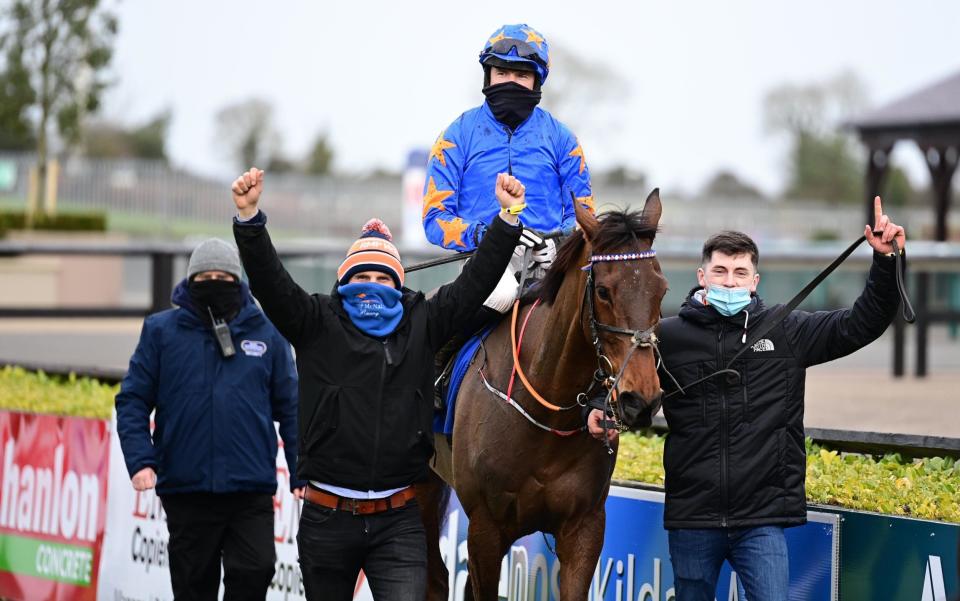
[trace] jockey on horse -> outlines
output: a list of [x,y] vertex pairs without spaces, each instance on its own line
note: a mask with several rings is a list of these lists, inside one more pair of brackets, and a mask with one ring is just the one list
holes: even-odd
[[[423,224],[427,238],[437,246],[462,252],[474,250],[500,209],[488,190],[500,171],[512,174],[526,185],[526,208],[521,220],[525,229],[513,260],[465,336],[509,310],[518,293],[518,276],[540,278],[556,257],[556,242],[552,239],[543,239],[539,233],[569,233],[575,226],[574,199],[594,212],[589,172],[582,147],[570,130],[547,111],[537,107],[550,69],[549,44],[538,31],[522,23],[499,27],[486,42],[478,59],[484,71],[484,103],[463,113],[438,136],[430,151],[423,200]],[[452,344],[438,355],[438,371],[442,370],[457,344]]]

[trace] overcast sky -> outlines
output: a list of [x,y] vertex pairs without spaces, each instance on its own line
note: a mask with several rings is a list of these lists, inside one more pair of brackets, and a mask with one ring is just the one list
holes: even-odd
[[[317,132],[325,128],[331,133],[338,168],[360,172],[380,166],[399,170],[410,147],[430,145],[438,132],[463,111],[482,102],[482,72],[476,60],[486,38],[503,23],[525,22],[537,28],[554,48],[561,46],[591,63],[603,63],[627,82],[631,88],[617,104],[617,126],[576,132],[594,168],[624,164],[646,173],[651,185],[693,192],[720,168],[729,169],[772,193],[784,185],[784,141],[763,130],[763,97],[770,88],[786,83],[806,84],[825,80],[850,69],[864,81],[872,105],[881,105],[960,69],[960,1],[839,0],[694,2],[552,1],[523,2],[273,1],[130,1],[119,4],[120,30],[113,67],[116,81],[106,103],[107,117],[133,124],[171,106],[174,116],[168,147],[174,163],[227,179],[235,170],[225,151],[216,145],[214,115],[224,105],[256,96],[272,102],[287,152],[301,156]],[[921,183],[927,182],[915,150],[906,147],[897,153]],[[548,78],[543,95],[552,93]]]

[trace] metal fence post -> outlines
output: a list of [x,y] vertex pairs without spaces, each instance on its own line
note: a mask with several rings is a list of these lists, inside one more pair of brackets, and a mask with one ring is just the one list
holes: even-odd
[[899,313],[894,319],[893,324],[893,376],[897,378],[903,377],[905,369],[904,363],[905,355],[905,322]]
[[155,313],[169,308],[172,305],[170,301],[173,289],[173,271],[174,255],[168,252],[158,251],[151,254],[152,276],[152,297],[150,313]]
[[928,292],[930,276],[928,272],[917,272],[916,318],[917,342],[915,373],[916,377],[925,377],[927,373],[927,352],[929,321]]

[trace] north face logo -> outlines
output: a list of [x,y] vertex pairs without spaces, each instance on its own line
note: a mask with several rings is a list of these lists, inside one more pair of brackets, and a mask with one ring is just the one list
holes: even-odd
[[752,347],[752,351],[757,352],[773,351],[775,349],[774,345],[772,341],[768,339],[761,339],[755,343]]

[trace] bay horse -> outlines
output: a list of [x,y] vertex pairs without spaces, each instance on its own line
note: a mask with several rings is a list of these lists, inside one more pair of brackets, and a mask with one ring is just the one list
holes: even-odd
[[[481,601],[496,600],[502,558],[516,539],[537,531],[553,534],[560,563],[560,600],[585,600],[604,541],[605,505],[616,456],[616,440],[610,446],[591,437],[585,430],[581,408],[588,396],[606,398],[614,421],[622,427],[647,426],[660,405],[661,390],[656,367],[656,330],[667,283],[652,248],[661,214],[659,191],[652,191],[641,212],[609,212],[598,218],[576,202],[576,219],[580,228],[561,245],[554,263],[542,281],[515,306],[513,319],[505,319],[494,328],[474,357],[456,398],[452,451],[446,436],[438,435],[434,471],[439,477],[416,486],[428,538],[429,600],[448,598],[448,575],[439,548],[444,483],[452,485],[468,517],[468,579],[465,598]],[[517,322],[522,321],[524,331],[516,353]],[[521,381],[511,383],[516,357]]]

